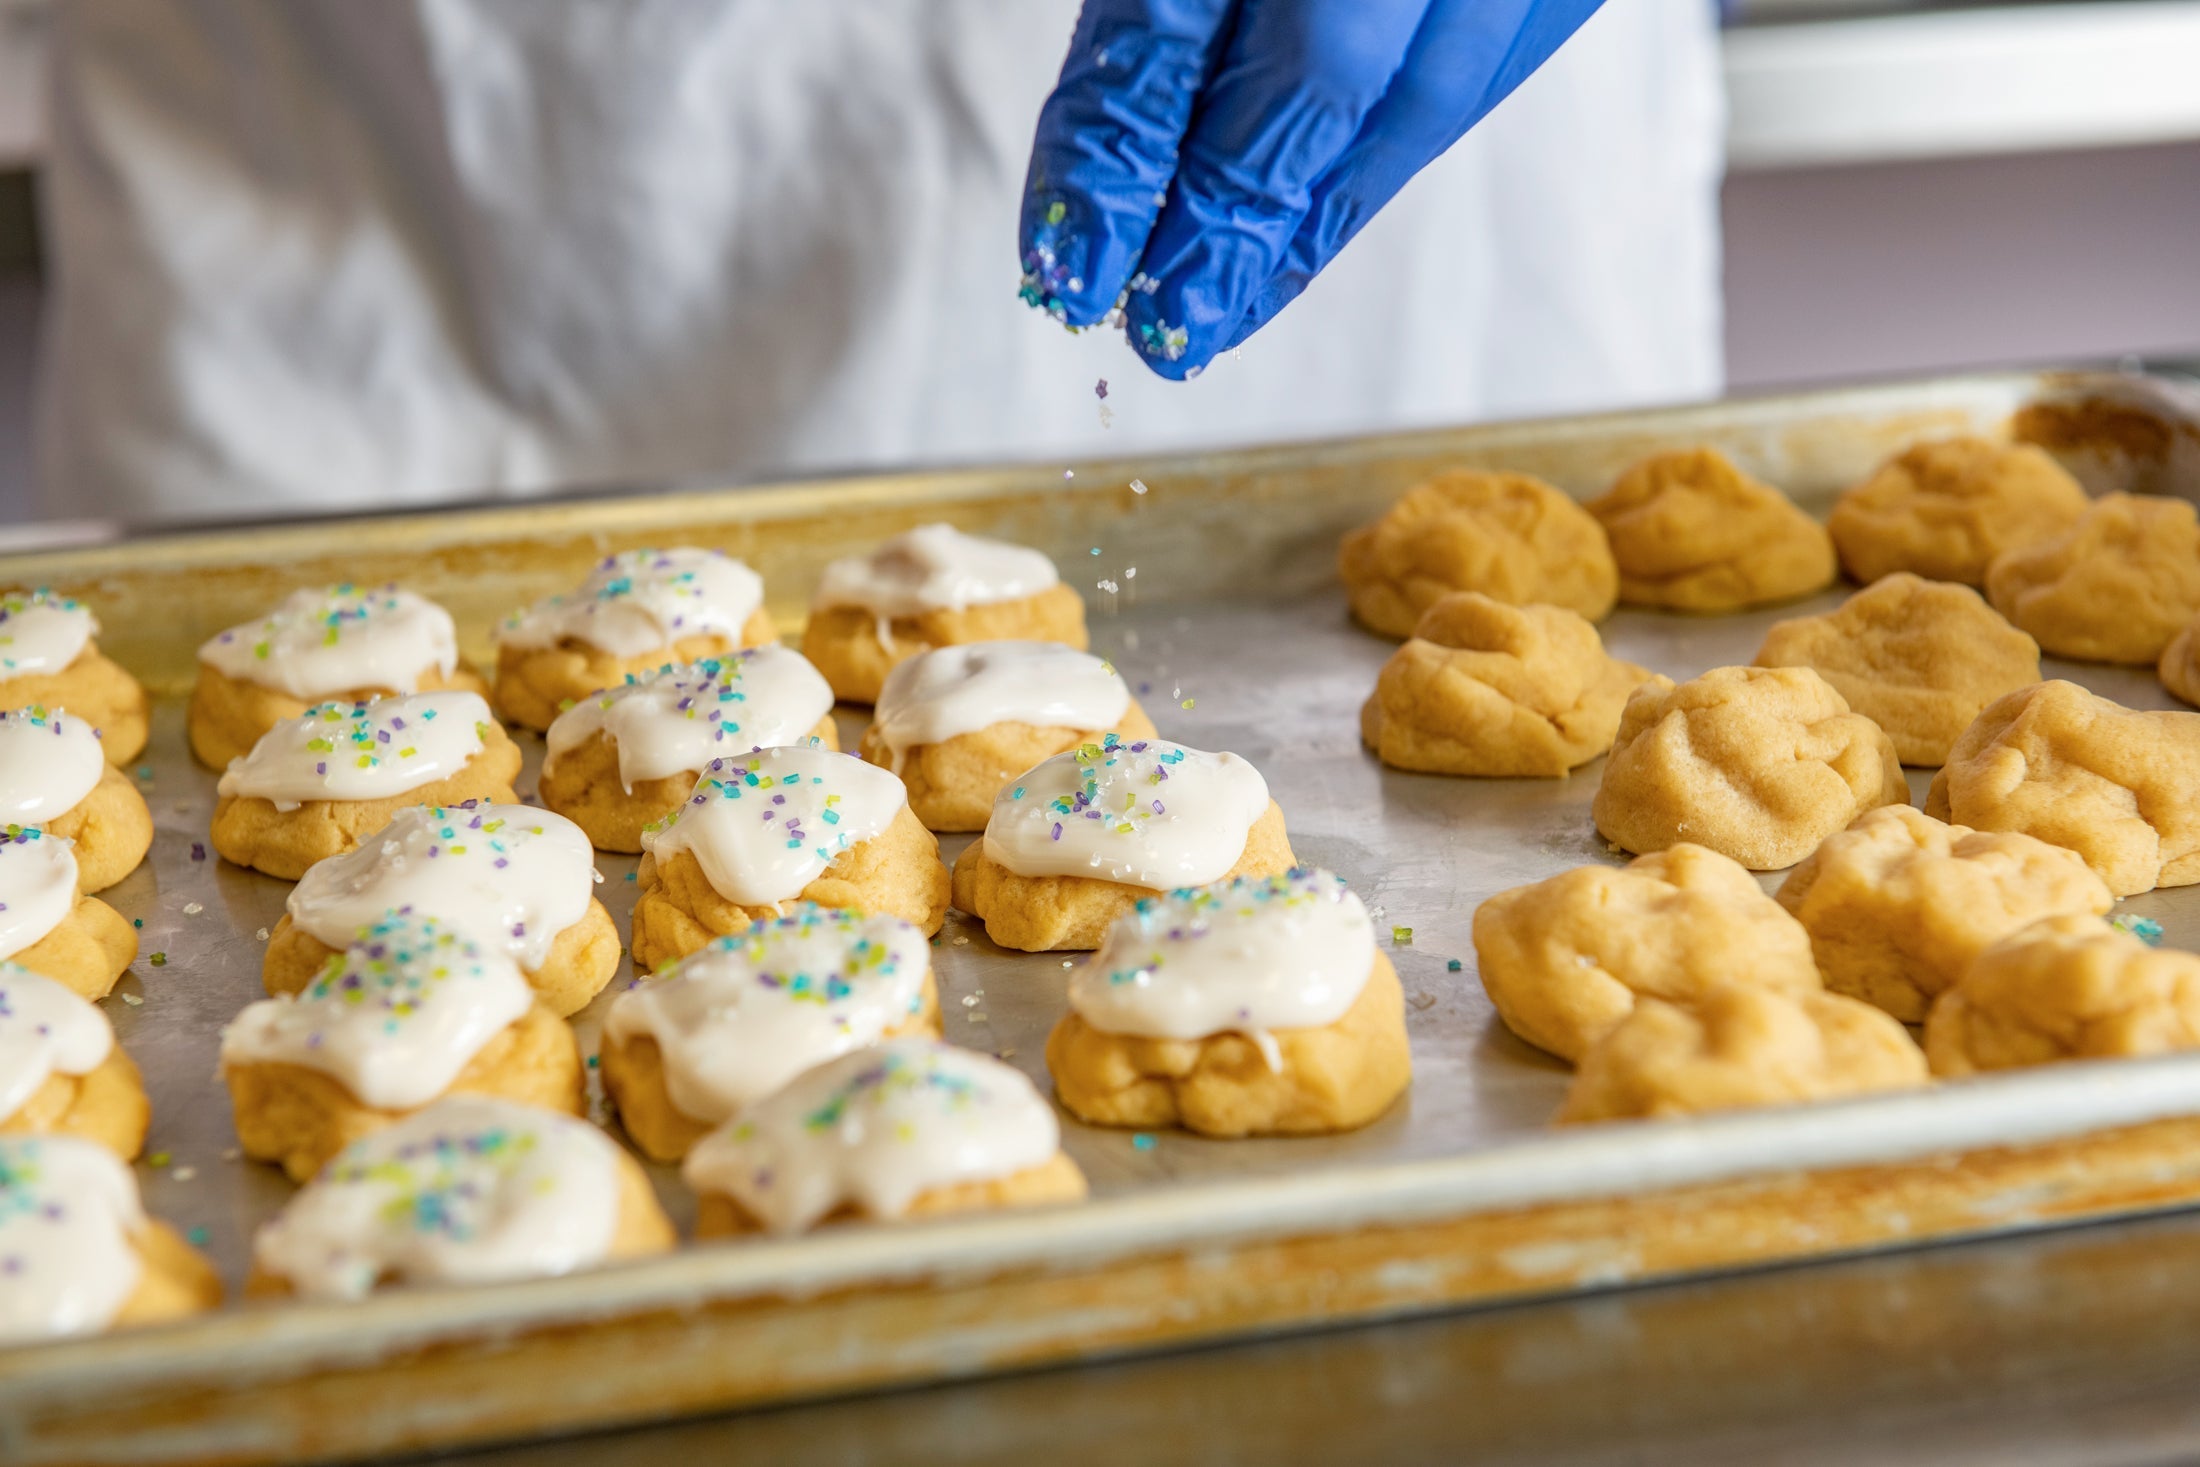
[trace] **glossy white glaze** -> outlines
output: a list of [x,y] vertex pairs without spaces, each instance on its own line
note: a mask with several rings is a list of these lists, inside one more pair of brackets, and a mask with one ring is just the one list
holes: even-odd
[[281,810],[294,809],[306,801],[367,800],[389,798],[454,775],[482,750],[493,725],[487,701],[469,690],[440,690],[360,703],[326,703],[276,725],[242,758],[233,760],[218,784],[220,795],[265,798]]
[[704,770],[688,803],[645,831],[641,844],[660,860],[682,850],[692,854],[715,889],[729,900],[744,905],[762,905],[794,899],[848,848],[881,834],[907,804],[906,790],[897,776],[850,755],[804,745],[763,750],[714,762]]
[[588,838],[570,819],[523,805],[472,802],[451,807],[413,807],[399,811],[381,832],[362,841],[356,850],[314,864],[292,890],[286,904],[293,923],[328,946],[342,949],[391,910],[431,917],[509,955],[528,971],[541,970],[558,935],[586,916],[599,880]]
[[70,841],[35,830],[19,828],[0,833],[0,958],[12,957],[40,941],[69,917],[77,902],[78,867]]
[[444,608],[410,591],[393,586],[366,588],[344,584],[300,589],[286,598],[265,618],[225,630],[199,647],[198,660],[231,678],[275,689],[300,699],[317,700],[382,688],[401,695],[418,691],[421,675],[432,667],[447,679],[457,667],[456,636],[452,618]]
[[114,1035],[110,1022],[96,1006],[59,982],[0,960],[0,1121],[14,1114],[52,1075],[84,1076],[101,1066],[113,1051]]
[[940,1186],[1002,1179],[1048,1162],[1060,1145],[1054,1110],[1022,1073],[989,1056],[920,1039],[900,1039],[850,1054],[809,1071],[774,1094],[751,1105],[695,1146],[683,1168],[688,1184],[699,1192],[728,1195],[773,1232],[800,1232],[847,1204],[877,1219],[902,1216],[921,1193]]
[[822,675],[800,653],[773,643],[723,658],[665,667],[575,704],[554,720],[546,736],[545,773],[567,752],[601,733],[615,744],[623,787],[630,793],[637,782],[698,773],[714,758],[803,741],[831,711],[835,697]]
[[257,1264],[309,1299],[357,1299],[371,1293],[378,1283],[471,1283],[560,1275],[595,1265],[606,1258],[617,1227],[619,1188],[616,1145],[584,1120],[476,1094],[446,1098],[346,1148],[255,1237]]
[[1126,742],[1113,735],[1045,760],[999,794],[983,838],[987,853],[1008,870],[1026,876],[1082,876],[1159,890],[1208,884],[1223,878],[1243,855],[1248,832],[1270,803],[1264,779],[1249,763],[1230,753],[1207,753],[1157,739]]
[[74,661],[97,633],[99,625],[87,607],[76,601],[39,590],[0,595],[0,681],[15,676],[58,673]]
[[745,564],[715,551],[682,547],[664,550],[635,550],[607,557],[576,590],[548,598],[508,620],[497,632],[499,643],[525,649],[550,648],[571,639],[619,657],[642,656],[671,646],[678,639],[716,633],[739,642],[744,627],[763,602],[762,580]]
[[605,1033],[625,1044],[643,1036],[654,1041],[661,1052],[668,1096],[682,1115],[715,1126],[815,1065],[875,1042],[921,1012],[930,951],[926,935],[907,922],[804,904],[786,916],[760,921],[743,934],[721,938],[618,995],[605,1021]]
[[1103,659],[1054,642],[997,641],[935,648],[899,663],[886,677],[874,711],[874,726],[892,756],[891,768],[899,774],[910,748],[937,743],[1006,722],[1100,733],[1119,723],[1130,706],[1130,693],[1122,677]]
[[128,1167],[104,1147],[66,1136],[0,1137],[0,1345],[98,1332],[109,1325],[134,1293],[144,1272],[133,1238],[146,1225],[135,1180]]
[[1054,564],[1041,552],[1009,543],[969,535],[943,523],[913,528],[886,541],[869,554],[833,560],[824,570],[814,603],[819,608],[852,606],[886,619],[1028,598],[1060,582]]
[[74,809],[99,784],[106,766],[98,733],[90,724],[63,711],[36,707],[0,712],[0,824],[44,825]]

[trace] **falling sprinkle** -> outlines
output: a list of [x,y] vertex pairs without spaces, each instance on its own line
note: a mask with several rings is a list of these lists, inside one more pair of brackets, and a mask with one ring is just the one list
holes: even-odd
[[1095,393],[1096,397],[1102,401],[1106,400],[1109,394],[1109,387],[1105,378],[1101,378],[1096,382]]
[[[1065,469],[1063,476],[1065,482],[1074,480],[1075,477],[1074,470],[1069,469]],[[1096,555],[1099,552],[1095,551]]]
[[1090,549],[1090,554],[1094,557],[1100,556],[1102,552],[1101,547],[1095,546]]
[[1149,492],[1146,484],[1141,479],[1133,479],[1129,486],[1136,495],[1144,495]]
[[1418,1011],[1425,1011],[1436,1003],[1435,995],[1425,992],[1415,992],[1409,999],[1411,1006]]

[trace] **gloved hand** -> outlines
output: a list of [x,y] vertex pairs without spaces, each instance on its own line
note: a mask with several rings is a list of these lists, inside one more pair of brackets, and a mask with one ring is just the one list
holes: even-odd
[[1128,337],[1150,367],[1164,377],[1187,379],[1287,306],[1400,188],[1508,95],[1594,12],[1601,0],[1086,0],[1061,77],[1040,116],[1021,221],[1024,299],[1073,327],[1109,322],[1119,304]]

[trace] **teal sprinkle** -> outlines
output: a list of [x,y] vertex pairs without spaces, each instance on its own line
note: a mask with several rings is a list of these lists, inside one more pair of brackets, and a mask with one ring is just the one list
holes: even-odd
[[1461,971],[1463,967],[1461,960],[1457,959],[1451,959],[1447,965],[1447,970],[1453,972]]
[[599,1056],[592,1054],[587,1057],[586,1064],[588,1068],[593,1069],[597,1068],[599,1064]]
[[1139,1133],[1132,1136],[1131,1143],[1134,1149],[1143,1152],[1152,1150],[1156,1144],[1153,1136],[1143,1133]]
[[137,929],[142,929],[144,925],[142,918],[133,919],[133,926]]
[[187,1241],[195,1247],[204,1247],[209,1240],[209,1233],[207,1228],[201,1226],[190,1228],[186,1234]]
[[2111,919],[2112,926],[2150,946],[2159,946],[2163,936],[2163,926],[2154,919],[2126,914]]
[[632,883],[637,881],[637,872],[633,871],[629,871],[624,878],[626,882]]

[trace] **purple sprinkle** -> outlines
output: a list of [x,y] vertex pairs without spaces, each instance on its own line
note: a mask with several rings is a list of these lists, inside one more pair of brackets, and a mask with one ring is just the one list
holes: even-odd
[[1061,840],[1063,833],[1063,826],[1059,821],[1053,824],[1052,833],[1052,838],[1055,842]]
[[325,776],[327,773],[327,765],[325,761],[316,763],[316,773]]
[[1165,814],[1165,809],[1162,803],[1157,799],[1151,802],[1151,806],[1152,812],[1156,815]]
[[190,846],[190,859],[194,862],[203,862],[206,858],[206,850],[203,843],[195,842]]

